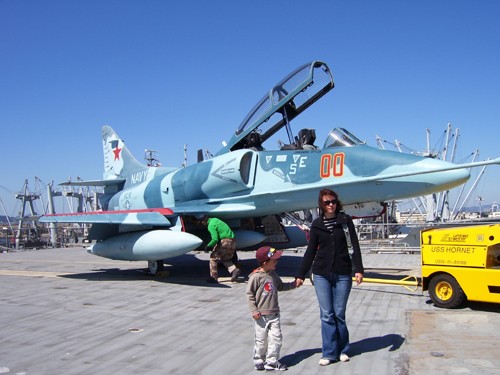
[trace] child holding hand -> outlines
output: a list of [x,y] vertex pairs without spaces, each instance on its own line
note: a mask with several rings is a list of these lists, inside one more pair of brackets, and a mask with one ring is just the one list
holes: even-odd
[[256,253],[256,258],[260,266],[250,274],[246,290],[248,303],[254,322],[255,335],[254,344],[254,352],[253,359],[256,370],[273,370],[282,371],[287,370],[287,366],[279,362],[278,360],[282,343],[282,335],[280,321],[280,311],[278,299],[278,291],[285,291],[290,290],[296,287],[295,281],[286,283],[282,281],[275,271],[278,260],[283,252],[268,246],[265,246],[258,249]]

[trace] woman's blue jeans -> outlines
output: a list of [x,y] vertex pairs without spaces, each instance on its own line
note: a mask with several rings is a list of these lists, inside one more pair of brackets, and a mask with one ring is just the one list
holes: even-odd
[[338,360],[341,353],[346,353],[349,348],[349,334],[346,322],[346,308],[348,299],[352,286],[352,275],[339,275],[333,273],[327,277],[314,274],[313,276],[315,289],[320,309],[322,344],[322,358],[333,360]]

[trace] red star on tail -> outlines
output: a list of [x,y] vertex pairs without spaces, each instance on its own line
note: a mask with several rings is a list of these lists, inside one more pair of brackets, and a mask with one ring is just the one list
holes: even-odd
[[115,154],[114,160],[119,160],[120,158],[120,156],[119,156],[122,149],[117,147],[119,146],[117,145],[115,149],[113,150],[114,156]]

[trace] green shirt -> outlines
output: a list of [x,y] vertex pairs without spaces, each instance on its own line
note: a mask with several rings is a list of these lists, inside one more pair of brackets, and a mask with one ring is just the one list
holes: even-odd
[[234,238],[234,233],[226,223],[221,220],[217,218],[208,218],[208,231],[210,232],[212,240],[206,246],[211,247],[217,244],[221,240],[227,238]]

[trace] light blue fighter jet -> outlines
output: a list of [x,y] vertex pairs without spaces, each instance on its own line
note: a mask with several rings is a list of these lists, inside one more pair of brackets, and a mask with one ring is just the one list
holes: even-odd
[[[147,260],[150,272],[155,273],[163,269],[163,260],[186,253],[199,247],[205,239],[207,230],[198,224],[198,217],[204,215],[221,218],[234,227],[239,248],[250,247],[265,242],[281,248],[306,244],[306,234],[295,226],[283,225],[276,217],[292,212],[299,212],[317,207],[318,191],[325,187],[337,191],[347,212],[357,217],[378,215],[382,212],[386,201],[430,194],[452,188],[465,182],[470,178],[468,168],[490,164],[500,164],[500,159],[458,165],[430,158],[378,149],[366,145],[344,128],[332,129],[322,148],[315,146],[315,129],[301,129],[295,137],[290,122],[335,86],[331,72],[326,63],[315,61],[298,68],[268,91],[250,112],[231,138],[215,156],[183,168],[171,168],[144,165],[135,159],[112,128],[108,126],[101,128],[104,154],[104,174],[102,180],[67,183],[62,185],[85,186],[102,186],[105,192],[100,198],[100,212],[46,215],[39,220],[48,223],[92,223],[88,239],[96,242],[87,249],[90,253],[112,259],[134,261]],[[286,141],[280,140],[278,131],[286,129]]]

